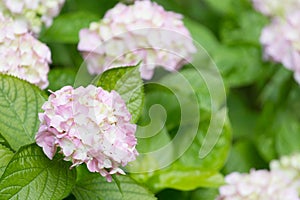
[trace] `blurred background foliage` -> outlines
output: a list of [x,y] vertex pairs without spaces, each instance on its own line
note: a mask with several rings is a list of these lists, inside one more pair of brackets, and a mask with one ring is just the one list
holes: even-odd
[[[253,10],[250,0],[155,0],[167,10],[175,11],[184,15],[184,21],[195,41],[204,47],[218,67],[227,89],[227,95],[226,104],[228,108],[228,118],[222,135],[212,153],[203,160],[199,160],[195,152],[199,147],[204,136],[205,126],[210,115],[210,110],[205,110],[205,101],[209,101],[210,97],[203,80],[196,80],[188,67],[181,72],[191,84],[198,96],[201,114],[208,117],[201,118],[199,133],[191,146],[183,156],[169,167],[153,173],[133,175],[135,179],[155,192],[158,199],[203,200],[214,199],[218,193],[216,187],[223,182],[221,174],[225,175],[234,171],[247,172],[252,168],[267,168],[269,161],[283,155],[289,154],[300,150],[300,100],[300,92],[299,87],[293,79],[292,74],[280,65],[264,61],[259,40],[261,30],[270,20]],[[49,89],[56,90],[64,85],[73,83],[77,72],[83,61],[77,50],[78,33],[81,28],[88,27],[90,22],[99,20],[109,8],[113,7],[119,1],[113,0],[67,0],[62,12],[54,21],[52,26],[41,33],[40,39],[48,44],[52,51],[52,64],[49,76],[50,83]],[[178,104],[174,95],[165,89],[148,86],[146,92],[145,113],[147,113],[150,106],[155,103],[159,103],[166,107],[168,119],[165,127],[157,137],[152,139],[163,143],[149,141],[140,141],[139,149],[145,151],[152,148],[156,148],[171,140],[178,124]],[[176,80],[176,76],[168,75],[162,79]],[[143,164],[147,166],[151,165],[152,161],[150,157]],[[143,114],[141,123],[147,121],[147,114]],[[154,143],[158,146],[150,145]]]

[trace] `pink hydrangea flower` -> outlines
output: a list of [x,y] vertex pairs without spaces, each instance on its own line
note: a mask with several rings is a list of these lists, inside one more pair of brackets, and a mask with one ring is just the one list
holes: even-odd
[[52,24],[53,18],[59,14],[61,8],[66,0],[9,0],[2,0],[0,3],[0,9],[2,13],[11,17],[15,20],[19,20],[25,22],[30,30],[37,34],[39,33],[43,23],[47,28]]
[[48,81],[47,76],[49,69],[49,64],[51,61],[51,52],[47,46],[36,39],[29,33],[27,31],[26,25],[18,21],[13,21],[12,19],[3,17],[0,13],[0,73],[10,74],[25,80],[40,87],[41,89],[45,89],[48,85]]
[[185,63],[191,60],[192,54],[197,51],[194,45],[189,32],[183,23],[182,16],[176,13],[167,11],[157,4],[148,0],[142,1],[135,1],[133,5],[128,6],[120,3],[106,13],[103,19],[99,22],[93,22],[88,29],[82,29],[79,35],[80,39],[78,47],[86,61],[88,69],[91,74],[99,74],[106,70],[117,66],[134,65],[141,61],[143,62],[140,68],[142,78],[147,79],[151,79],[153,75],[155,66],[161,66],[170,71],[178,70]]
[[47,156],[52,159],[58,147],[61,153],[65,156],[65,160],[73,162],[72,166],[76,166],[85,162],[88,168],[91,172],[98,172],[109,181],[111,181],[111,174],[119,173],[124,174],[120,166],[125,166],[129,162],[135,160],[138,154],[135,148],[137,142],[135,137],[136,125],[130,123],[131,116],[126,107],[125,103],[119,94],[114,91],[109,92],[89,84],[88,88],[80,87],[75,89],[70,86],[66,86],[50,95],[48,101],[44,103],[43,107],[44,113],[39,114],[41,125],[36,136],[36,141],[38,145],[42,147]]
[[293,12],[287,15],[286,19],[278,18],[274,18],[271,23],[271,24],[265,27],[262,32],[260,39],[264,49],[264,55],[265,59],[272,60],[282,64],[286,67],[294,72],[294,76],[297,82],[300,83],[300,12]]
[[299,9],[300,5],[300,1],[298,0],[284,0],[286,1],[278,0],[252,0],[254,7],[256,10],[267,16],[273,17],[276,16],[280,16],[284,17],[287,14],[291,12],[296,11]]
[[277,200],[299,200],[299,194],[297,189],[299,185],[294,182],[288,177],[287,177],[285,173],[281,171],[251,170],[249,174],[242,174],[237,172],[227,175],[225,179],[226,185],[219,187],[220,195],[217,200]]
[[286,176],[298,183],[298,191],[300,191],[300,168],[300,154],[298,153],[299,154],[294,154],[290,156],[283,156],[279,159],[281,160],[273,160],[270,164],[270,169],[273,171],[281,171],[285,172]]

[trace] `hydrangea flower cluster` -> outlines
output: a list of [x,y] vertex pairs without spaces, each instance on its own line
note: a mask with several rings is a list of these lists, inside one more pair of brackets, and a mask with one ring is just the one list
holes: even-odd
[[9,0],[0,0],[0,11],[6,15],[10,16],[15,20],[20,20],[25,22],[30,30],[37,34],[41,31],[42,24],[48,27],[52,24],[53,18],[58,15],[65,1],[66,0]]
[[273,171],[284,171],[286,175],[287,176],[291,179],[298,183],[299,186],[298,191],[300,191],[300,169],[300,154],[295,154],[291,156],[284,156],[279,159],[281,160],[275,160],[270,163],[270,169]]
[[135,137],[136,125],[130,123],[131,117],[121,96],[115,91],[108,92],[99,87],[89,85],[87,88],[81,87],[75,89],[70,86],[66,86],[50,95],[48,101],[44,103],[43,107],[44,113],[39,114],[41,125],[36,136],[36,141],[39,146],[43,148],[44,152],[51,160],[59,147],[61,153],[65,156],[64,159],[73,163],[72,167],[81,164],[85,162],[90,172],[98,172],[109,181],[111,181],[111,175],[117,173],[124,174],[124,171],[118,167],[127,165],[128,162],[135,160],[138,154],[135,148],[137,142]]
[[295,154],[291,156],[284,156],[279,159],[281,160],[273,160],[270,164],[270,168],[273,170],[278,170],[276,169],[283,170],[288,169],[286,170],[294,169],[300,172],[300,154]]
[[252,0],[254,7],[256,10],[267,16],[274,17],[279,16],[283,16],[283,17],[288,13],[292,11],[296,11],[298,8],[299,10],[300,2],[299,0],[287,0],[283,2],[282,0]]
[[0,14],[0,73],[9,74],[18,77],[38,86],[42,89],[44,89],[48,86],[48,82],[47,75],[49,71],[49,64],[51,61],[51,53],[48,47],[44,44],[39,41],[30,34],[27,29],[25,24],[24,24],[19,21],[14,21],[10,18],[6,18]]
[[281,200],[299,200],[298,193],[296,189],[296,185],[280,171],[276,172],[270,172],[266,170],[259,170],[257,171],[253,170],[248,174],[243,174],[235,172],[231,174],[226,177],[226,181],[227,185],[220,187],[220,196],[216,199],[219,200],[274,200],[274,195],[276,195],[276,199]]
[[148,0],[142,1],[135,1],[133,5],[125,5],[120,3],[106,13],[103,19],[99,22],[95,22],[91,23],[88,29],[82,29],[80,32],[80,41],[78,47],[86,61],[88,69],[91,74],[99,74],[106,70],[117,66],[134,65],[142,61],[140,69],[142,78],[147,79],[151,79],[153,75],[155,66],[161,66],[170,71],[177,70],[185,63],[191,60],[192,54],[197,51],[194,45],[189,32],[183,23],[182,16],[176,13],[166,11],[159,5]]
[[296,81],[300,84],[300,1],[298,0],[281,1],[277,0],[267,0],[261,1],[257,0],[253,0],[255,8],[264,14],[272,17],[269,25],[264,28],[261,34],[260,41],[263,46],[264,52],[264,59],[270,60],[281,63],[290,70],[294,71],[294,76]]
[[266,170],[251,170],[249,174],[235,172],[228,175],[225,177],[226,185],[219,187],[220,195],[216,200],[261,200],[259,199],[268,200],[299,200],[300,178],[299,180],[300,170],[300,154],[289,157],[282,157],[279,161],[277,160],[272,161],[270,165],[270,171]]

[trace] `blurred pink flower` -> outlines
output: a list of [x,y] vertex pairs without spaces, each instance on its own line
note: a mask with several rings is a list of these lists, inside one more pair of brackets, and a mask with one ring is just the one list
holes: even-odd
[[251,170],[249,174],[243,174],[236,172],[227,175],[225,179],[226,185],[220,187],[219,191],[220,195],[216,200],[299,200],[299,194],[297,189],[299,188],[299,183],[295,183],[293,180],[286,176],[285,172],[279,171],[255,170]]
[[41,89],[45,89],[48,85],[48,81],[47,76],[49,69],[49,65],[48,65],[51,61],[51,53],[48,47],[33,37],[27,30],[26,25],[18,21],[13,21],[12,19],[3,17],[0,13],[0,73],[10,74],[25,80],[40,87]]
[[65,160],[73,162],[72,166],[76,166],[85,162],[88,168],[91,172],[98,172],[109,181],[111,181],[111,174],[119,173],[124,174],[123,170],[118,167],[125,166],[129,162],[135,160],[138,154],[135,148],[137,142],[135,137],[136,125],[130,123],[131,116],[124,102],[119,94],[114,91],[108,92],[99,87],[89,85],[87,88],[81,87],[74,89],[70,86],[66,86],[59,90],[51,94],[47,102],[45,102],[42,108],[45,112],[39,114],[41,125],[36,136],[36,141],[38,145],[42,147],[47,156],[52,159],[58,147],[60,148],[60,152],[65,156]]
[[286,176],[298,183],[298,191],[300,191],[300,154],[298,153],[299,154],[294,154],[290,156],[283,156],[278,160],[273,160],[270,164],[270,169],[273,171],[281,171],[285,172]]
[[37,34],[41,31],[42,24],[48,27],[52,24],[53,18],[58,15],[65,1],[66,0],[9,0],[2,0],[0,3],[0,9],[2,13],[11,17],[15,20],[17,20],[25,22],[30,30]]
[[133,5],[128,6],[120,3],[106,13],[103,19],[99,22],[93,22],[88,29],[82,29],[79,34],[80,40],[78,46],[87,64],[88,69],[91,74],[99,74],[110,68],[128,65],[134,65],[141,61],[143,62],[140,69],[142,78],[147,79],[151,79],[153,75],[155,66],[161,66],[170,71],[178,70],[185,63],[191,60],[192,54],[197,51],[194,45],[189,32],[183,23],[181,15],[173,12],[165,11],[162,7],[155,3],[148,0],[142,1],[135,1]]
[[264,55],[265,59],[272,60],[283,64],[287,68],[294,71],[294,76],[297,82],[300,83],[300,12],[292,12],[286,16],[286,19],[280,18],[274,18],[271,23],[271,24],[265,27],[262,32],[260,39],[264,49]]
[[300,5],[300,1],[298,0],[288,0],[284,1],[280,0],[252,0],[254,7],[256,10],[267,16],[274,17],[282,16],[283,17],[287,14],[291,12],[299,10]]

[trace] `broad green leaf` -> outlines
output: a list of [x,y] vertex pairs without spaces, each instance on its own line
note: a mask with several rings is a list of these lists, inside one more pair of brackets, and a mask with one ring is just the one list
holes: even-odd
[[0,199],[14,199],[31,200],[40,199],[59,200],[67,196],[71,191],[76,179],[76,170],[70,170],[70,164],[61,158],[56,157],[52,160],[50,160],[46,157],[41,148],[33,144],[21,148],[13,157],[7,166],[0,180]]
[[244,45],[228,46],[222,45],[212,53],[212,57],[219,69],[223,77],[226,84],[231,87],[238,87],[251,84],[257,80],[261,77],[264,71],[261,52],[260,48],[253,47]]
[[290,155],[296,152],[300,152],[300,112],[294,112],[300,110],[300,105],[299,101],[300,95],[299,85],[294,83],[292,89],[289,94],[288,99],[284,107],[278,109],[278,113],[276,117],[274,122],[276,127],[277,131],[275,135],[276,145],[276,150],[280,156],[286,155]]
[[47,46],[49,47],[51,51],[52,65],[56,67],[55,68],[51,68],[50,72],[57,67],[61,68],[62,67],[67,68],[74,69],[74,71],[77,71],[80,66],[82,65],[83,61],[83,59],[80,53],[77,48],[77,44],[73,44],[55,43],[56,42],[51,43],[47,42]]
[[259,112],[256,111],[252,109],[251,105],[248,105],[248,97],[244,97],[244,90],[241,91],[232,89],[229,94],[227,100],[228,109],[229,113],[228,113],[232,127],[233,135],[233,137],[235,140],[243,138],[247,139],[251,139],[256,136],[253,134],[255,131],[256,124],[259,117]]
[[232,0],[225,0],[221,1],[217,0],[204,0],[209,6],[221,13],[227,13],[231,10],[232,4]]
[[35,86],[27,82],[11,76],[5,75],[0,75],[0,133],[8,143],[13,150],[18,150],[22,146],[34,142],[34,138],[37,131],[40,123],[38,117],[38,113],[41,112],[41,107],[45,100],[42,91]]
[[[240,45],[240,44],[244,45],[260,47],[260,43],[259,40],[261,33],[263,27],[267,25],[269,21],[266,17],[251,9],[243,12],[237,11],[236,15],[234,17],[226,19],[223,23],[221,29],[221,37],[222,42],[228,45]],[[255,26],[252,25],[255,24]]]
[[157,192],[165,188],[171,188],[186,191],[193,190],[199,187],[218,187],[224,183],[223,177],[221,173],[211,171],[207,171],[194,169],[183,168],[179,169],[175,169],[169,168],[171,169],[161,171],[160,173],[157,173],[149,179],[147,180],[146,185],[150,185],[151,189]]
[[7,165],[13,156],[14,154],[11,150],[4,146],[0,144],[0,177],[1,177]]
[[77,182],[75,186],[72,191],[73,195],[75,196],[77,200],[117,200],[121,199],[126,200],[155,200],[154,194],[150,192],[145,188],[139,185],[134,181],[130,177],[121,175],[117,177],[120,182],[120,186],[122,190],[122,193],[120,192],[118,187],[115,182],[107,182],[106,179],[97,173],[90,173],[84,172],[84,174]]
[[196,156],[202,146],[206,142],[205,137],[207,133],[207,130],[210,125],[210,120],[205,120],[200,122],[200,128],[198,133],[192,144],[179,160],[175,162],[179,168],[188,166],[201,169],[208,170],[213,170],[217,171],[221,169],[224,165],[227,159],[231,145],[231,127],[227,118],[224,125],[222,128],[222,132],[218,136],[218,130],[214,130],[215,132],[215,137],[217,137],[216,144],[214,144],[213,148],[205,158],[199,158],[200,155]]
[[96,85],[101,87],[104,89],[109,91],[114,90],[119,93],[125,102],[129,111],[132,116],[132,123],[136,123],[139,118],[142,111],[143,102],[144,98],[143,82],[140,76],[139,68],[137,66],[133,67],[125,67],[115,68],[105,71],[99,78],[96,82]]
[[290,155],[296,152],[300,152],[300,128],[299,121],[300,123],[300,118],[298,118],[294,115],[290,113],[291,114],[285,114],[284,116],[282,112],[281,114],[285,117],[284,118],[278,119],[278,123],[282,124],[281,125],[278,129],[276,136],[275,134],[276,145],[276,149],[279,155],[281,156],[286,155]]
[[[194,19],[200,22],[200,23],[213,30],[217,30],[220,20],[219,12],[218,14],[213,8],[202,0],[201,1],[197,0],[184,0],[186,1],[178,0],[154,0],[157,2],[161,5],[167,10],[183,14],[185,16],[183,17],[188,17],[192,19]],[[220,1],[219,4],[222,4]]]
[[[142,130],[146,133],[143,134],[154,134],[152,129],[157,129],[162,130],[163,125],[165,125],[166,131],[171,131],[176,128],[180,122],[180,105],[174,93],[166,87],[160,85],[150,84],[145,85],[145,90],[146,94],[144,107],[141,118],[139,121],[139,125],[143,126],[147,125],[146,130]],[[151,126],[148,124],[151,123]],[[155,132],[158,133],[158,131]]]
[[267,168],[268,164],[264,162],[257,151],[255,146],[251,141],[247,140],[238,140],[233,146],[230,153],[229,157],[223,170],[225,172],[224,173],[228,174],[234,172],[238,172],[249,173],[250,169],[254,168],[256,169]]
[[62,13],[65,11],[66,12],[75,12],[82,11],[92,13],[98,16],[99,19],[103,17],[107,10],[113,7],[114,5],[118,3],[118,1],[116,0],[105,1],[101,1],[101,3],[99,3],[99,0],[90,0],[86,1],[78,0],[70,0],[66,1],[63,8]]
[[48,89],[55,91],[62,88],[64,86],[69,85],[73,85],[75,80],[76,74],[77,73],[73,70],[68,68],[59,68],[50,70],[48,76],[49,84]]
[[277,158],[278,156],[276,150],[276,146],[274,136],[274,130],[262,129],[258,129],[260,130],[256,132],[257,138],[255,141],[256,147],[259,152],[261,157],[267,162],[269,162],[272,160]]
[[215,200],[219,193],[218,190],[218,188],[200,188],[193,191],[183,191],[171,189],[166,189],[160,192],[156,195],[158,198],[159,199],[163,199],[182,200]]
[[289,93],[293,84],[294,80],[292,76],[292,72],[287,69],[281,65],[275,65],[271,67],[273,67],[275,71],[270,78],[267,79],[267,82],[261,90],[260,96],[260,100],[262,104],[266,104],[270,103],[278,105],[281,105],[286,99],[286,95],[287,97]]
[[184,19],[184,23],[190,32],[194,41],[200,44],[206,51],[211,52],[215,49],[218,48],[219,43],[216,38],[210,30],[206,27],[201,24],[186,17]]
[[[156,123],[156,127],[161,127],[161,122],[155,122],[161,117],[162,123],[169,133],[171,137],[162,139],[161,135],[163,132],[156,131],[153,137],[140,139],[137,133],[138,141],[142,141],[143,154],[148,150],[149,154],[140,155],[137,160],[131,163],[128,167],[129,172],[137,172],[130,175],[139,182],[144,183],[152,190],[156,192],[166,188],[172,188],[182,190],[192,190],[199,187],[217,187],[223,183],[223,178],[219,171],[223,166],[227,158],[231,142],[231,129],[227,120],[221,128],[221,133],[219,133],[220,129],[211,127],[216,138],[215,144],[212,144],[212,150],[203,159],[199,158],[199,152],[206,141],[207,131],[211,121],[211,114],[216,112],[211,110],[212,103],[214,109],[222,111],[225,99],[221,96],[217,99],[211,101],[211,97],[204,81],[198,76],[194,74],[194,70],[186,69],[177,74],[170,74],[157,83],[162,85],[150,88],[146,87],[145,109],[149,112],[151,123]],[[156,171],[154,169],[161,166],[162,160],[166,160],[169,158],[175,158],[166,166]],[[161,106],[160,110],[156,111],[157,116],[151,113],[150,107],[157,104]],[[181,138],[180,143],[177,143],[176,137],[180,138],[180,130],[183,130],[184,138]],[[146,125],[145,121],[149,121],[144,114],[139,123]],[[158,152],[162,151],[158,156],[154,156],[154,146]],[[191,143],[187,144],[184,140],[191,138]],[[196,123],[196,136],[194,133],[193,127]],[[142,130],[146,135],[152,131]],[[200,112],[200,119],[195,113]],[[165,148],[170,145],[174,147],[170,148]],[[183,153],[177,158],[179,152]],[[166,109],[163,113],[161,108]],[[151,144],[147,145],[147,140]],[[189,115],[185,116],[186,111]]]
[[[268,23],[268,19],[260,14],[253,10],[251,3],[247,0],[227,0],[220,4],[220,7],[223,3],[226,10],[222,10],[224,15],[220,23],[219,29],[219,33],[221,44],[211,52],[212,57],[216,64],[219,68],[224,79],[227,85],[231,87],[237,87],[249,85],[260,79],[266,71],[266,68],[263,64],[262,59],[261,46],[259,39],[262,28]],[[216,1],[207,0],[211,5],[216,6]]]
[[0,144],[6,143],[5,142],[5,140],[1,135],[0,133]]
[[[168,1],[160,0],[153,0],[156,2],[160,5],[164,7],[164,9],[172,10],[173,11],[178,12],[182,12],[183,10],[183,6],[182,8],[183,3],[184,2],[173,0]],[[188,0],[184,3],[188,3],[190,1]],[[181,3],[182,5],[180,5]]]
[[79,31],[84,28],[88,28],[88,27],[91,22],[99,20],[98,16],[92,13],[84,11],[77,11],[79,12],[75,12],[63,14],[54,19],[52,26],[48,29],[45,29],[40,35],[40,40],[47,42],[68,43],[78,43],[79,39]]
[[299,87],[295,82],[289,86],[293,88],[285,96],[285,98],[281,96],[282,101],[280,101],[279,105],[277,101],[273,102],[273,97],[271,97],[271,100],[266,103],[263,108],[263,112],[259,120],[256,137],[256,145],[261,154],[267,162],[269,161],[283,155],[288,155],[296,152],[300,152],[300,126],[299,122],[300,120],[300,116],[298,112],[294,112],[300,109],[300,105],[299,100],[300,94]]
[[195,190],[191,195],[190,199],[188,200],[215,200],[219,194],[218,188],[202,188]]
[[162,191],[157,194],[158,199],[163,199],[182,200],[215,200],[218,194],[218,189],[216,188],[199,188],[199,189],[192,191],[183,191],[171,189],[166,189]]
[[157,193],[156,195],[158,199],[164,199],[181,200],[190,200],[190,193],[186,191],[182,191],[173,189],[167,189],[163,190]]

